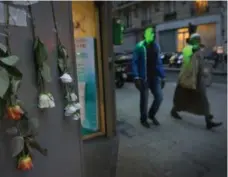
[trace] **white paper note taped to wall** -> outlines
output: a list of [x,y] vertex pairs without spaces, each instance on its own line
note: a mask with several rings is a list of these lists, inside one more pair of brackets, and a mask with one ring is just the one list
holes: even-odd
[[0,23],[5,24],[6,23],[5,16],[5,12],[4,5],[5,7],[4,3],[1,3],[0,1]]
[[28,5],[32,5],[39,2],[40,1],[31,0],[33,1],[13,1],[13,4],[17,5],[28,6]]
[[9,12],[10,16],[9,23],[10,25],[17,26],[26,27],[27,25],[27,14],[25,10],[20,9],[13,7],[9,7]]

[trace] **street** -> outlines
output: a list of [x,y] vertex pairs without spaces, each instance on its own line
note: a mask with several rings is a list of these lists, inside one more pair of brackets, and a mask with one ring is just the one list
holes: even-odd
[[[152,125],[150,129],[146,129],[140,125],[139,116],[139,94],[132,83],[126,83],[122,89],[116,89],[117,125],[117,131],[120,137],[119,153],[117,169],[117,177],[226,177],[227,143],[226,133],[227,127],[227,101],[225,78],[220,83],[213,83],[211,87],[208,90],[208,95],[211,106],[211,110],[215,117],[215,120],[223,122],[223,126],[210,131],[205,128],[204,118],[185,113],[181,113],[183,120],[175,120],[171,118],[169,113],[172,106],[172,102],[175,85],[175,76],[169,75],[168,80],[164,89],[164,99],[160,109],[156,117],[162,125],[158,127]],[[149,104],[151,104],[153,99],[152,95],[149,96]]]
[[[225,74],[213,74],[212,77],[212,82],[215,83],[221,83],[226,84],[227,82],[227,75]],[[179,71],[175,71],[174,69],[174,71],[166,70],[166,75],[167,75],[166,77],[168,78],[165,78],[169,81],[176,82],[177,77],[179,73]],[[221,70],[220,73],[222,73]]]

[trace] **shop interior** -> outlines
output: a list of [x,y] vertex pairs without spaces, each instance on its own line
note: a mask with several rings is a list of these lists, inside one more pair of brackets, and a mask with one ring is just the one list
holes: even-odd
[[82,127],[81,132],[84,139],[89,139],[95,137],[100,136],[105,134],[105,123],[104,102],[103,75],[102,71],[101,48],[100,31],[99,14],[99,10],[94,1],[73,1],[72,4],[72,10],[74,30],[75,52],[76,58],[78,86],[79,101],[82,107],[81,110],[81,123]]

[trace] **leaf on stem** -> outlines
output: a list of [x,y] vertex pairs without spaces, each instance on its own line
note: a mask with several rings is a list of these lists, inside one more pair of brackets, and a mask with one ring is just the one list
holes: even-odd
[[46,82],[51,82],[51,75],[49,66],[48,66],[44,61],[43,66],[41,73],[43,78]]
[[2,50],[5,54],[7,52],[7,48],[4,44],[0,43],[0,50]]
[[20,153],[21,153],[24,147],[24,138],[21,136],[17,136],[13,138],[11,143],[12,147],[12,156],[14,157],[18,155]]
[[36,63],[37,61],[38,66],[42,66],[43,62],[47,60],[48,56],[48,53],[46,48],[44,44],[39,38],[40,37],[37,37],[34,43],[34,48]]
[[0,61],[0,66],[6,70],[7,70],[8,74],[18,79],[22,79],[23,74],[22,76],[22,74],[16,67],[7,65]]
[[15,66],[18,61],[19,61],[19,57],[18,57],[14,55],[6,57],[3,58],[0,58],[0,61],[7,65],[11,66]]
[[12,82],[12,90],[14,94],[16,94],[20,86],[21,80],[12,79],[11,84]]
[[64,59],[62,58],[58,58],[58,65],[59,69],[61,72],[61,74],[63,74],[65,70],[64,61]]
[[28,120],[28,124],[30,132],[30,134],[35,135],[38,133],[39,123],[38,119],[34,118],[29,118]]
[[68,56],[67,52],[65,48],[62,44],[59,44],[58,47],[58,66],[62,74],[63,73],[67,70],[67,62],[66,64]]
[[26,143],[28,143],[31,148],[35,149],[42,154],[42,155],[47,156],[47,152],[48,154],[47,149],[41,147],[37,141],[32,137],[27,137],[26,139]]
[[58,57],[63,58],[64,59],[68,57],[67,51],[66,50],[64,46],[60,44],[59,46],[58,44]]
[[[1,98],[0,99],[0,122],[2,120],[5,114],[6,102],[6,100]],[[5,96],[6,96],[6,95],[5,94]]]
[[6,70],[2,68],[0,68],[0,98],[4,98],[4,96],[7,91],[9,87],[9,82],[10,84],[9,80],[9,76]]
[[37,37],[34,42],[34,49],[38,48],[39,40],[39,38]]
[[25,145],[27,150],[31,157],[32,157],[32,149],[29,143],[25,140]]
[[22,136],[26,136],[29,135],[30,131],[29,130],[29,125],[28,120],[23,117],[20,121],[18,125],[19,132],[20,132]]

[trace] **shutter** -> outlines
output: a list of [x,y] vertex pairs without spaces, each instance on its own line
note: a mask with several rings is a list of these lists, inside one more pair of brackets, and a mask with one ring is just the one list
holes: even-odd
[[166,30],[168,31],[163,31],[159,32],[159,43],[161,48],[161,52],[176,52],[176,30]]

